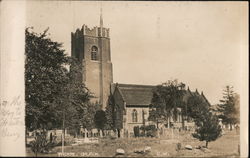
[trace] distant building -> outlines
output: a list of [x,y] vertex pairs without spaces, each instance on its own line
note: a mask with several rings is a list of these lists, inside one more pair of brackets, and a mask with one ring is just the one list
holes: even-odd
[[[77,58],[78,60],[82,62],[83,70],[83,75],[81,79],[94,95],[96,97],[90,101],[95,102],[99,102],[104,110],[108,103],[109,97],[113,97],[113,104],[115,119],[115,123],[117,128],[121,130],[121,137],[125,134],[129,135],[133,134],[133,130],[134,126],[138,126],[150,124],[148,120],[149,113],[149,109],[151,102],[153,94],[153,90],[156,86],[143,85],[121,84],[113,84],[113,75],[111,57],[110,44],[109,29],[103,27],[103,20],[101,14],[100,21],[100,26],[90,29],[84,24],[81,29],[77,29],[74,33],[71,34],[72,56]],[[172,118],[171,123],[176,127],[180,127],[187,126],[189,122],[185,122],[181,115],[181,111],[179,111],[177,121],[174,122]],[[186,100],[191,96],[195,95],[201,97],[208,102],[203,93],[199,94],[198,91],[192,92],[188,89],[183,99]]]

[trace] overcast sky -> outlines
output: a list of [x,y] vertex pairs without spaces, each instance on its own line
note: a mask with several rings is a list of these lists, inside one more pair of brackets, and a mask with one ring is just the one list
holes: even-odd
[[229,84],[235,87],[235,91],[239,93],[241,86],[240,82],[241,70],[242,53],[248,53],[243,51],[246,46],[247,28],[247,2],[139,2],[131,2],[127,1],[119,2],[93,2],[87,1],[83,2],[77,1],[55,1],[51,2],[47,1],[27,1],[26,26],[33,26],[35,32],[41,32],[49,27],[50,37],[54,40],[63,43],[63,47],[69,55],[71,52],[71,33],[84,24],[93,27],[99,25],[100,11],[101,5],[103,9],[104,26],[110,28],[111,46],[111,55],[113,66],[113,76],[114,82],[122,83],[141,84],[159,84],[170,79],[177,79],[183,82],[193,90],[197,88],[199,92],[203,92],[212,104],[218,103],[222,96],[222,89]]

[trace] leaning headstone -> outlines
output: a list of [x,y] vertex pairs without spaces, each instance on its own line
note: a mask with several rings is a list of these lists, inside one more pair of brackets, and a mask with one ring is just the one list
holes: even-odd
[[125,153],[126,152],[122,149],[120,148],[116,150],[116,154],[119,155],[124,155]]
[[225,132],[222,128],[221,134],[224,135],[225,133]]
[[151,152],[151,147],[147,146],[144,148],[144,152]]
[[134,153],[140,154],[144,154],[144,150],[140,149],[136,149],[135,148]]
[[182,150],[181,149],[181,143],[177,143],[176,146],[176,151]]
[[187,145],[186,144],[185,149],[192,150],[192,146],[191,145]]

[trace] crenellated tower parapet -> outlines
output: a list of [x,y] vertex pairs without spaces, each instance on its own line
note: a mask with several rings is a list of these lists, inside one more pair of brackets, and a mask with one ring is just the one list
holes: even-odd
[[83,36],[101,37],[109,38],[109,28],[100,27],[94,26],[96,27],[91,28],[84,24],[81,29],[82,30],[78,29],[76,30],[74,34],[73,32],[74,35],[78,37]]

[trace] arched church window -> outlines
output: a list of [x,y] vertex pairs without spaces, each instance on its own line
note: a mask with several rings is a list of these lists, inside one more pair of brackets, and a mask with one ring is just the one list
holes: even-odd
[[91,49],[91,60],[98,60],[98,48],[95,46],[94,45]]
[[137,118],[138,113],[137,115],[137,110],[135,108],[132,113],[132,122],[138,122],[138,118],[137,120],[138,116]]

